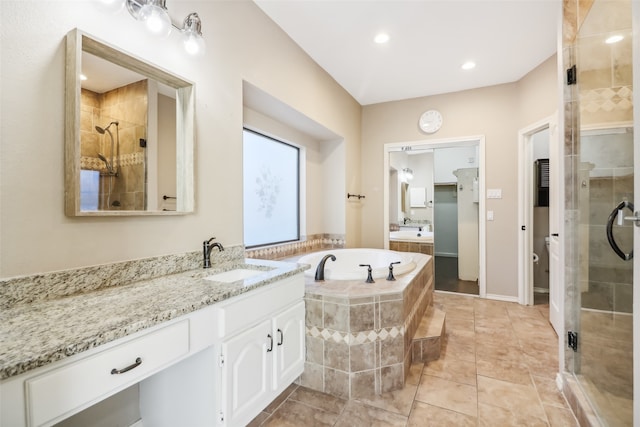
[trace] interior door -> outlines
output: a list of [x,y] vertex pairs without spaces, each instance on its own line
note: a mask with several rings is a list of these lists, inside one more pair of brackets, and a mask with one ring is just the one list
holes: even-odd
[[563,158],[562,146],[556,117],[554,115],[549,124],[550,158],[550,189],[549,229],[550,233],[549,240],[549,321],[560,338],[564,336],[564,302],[563,298],[564,262],[562,256],[560,239],[562,223],[560,219],[562,214],[561,210],[564,205],[562,188],[563,184],[559,177],[564,175],[560,163]]

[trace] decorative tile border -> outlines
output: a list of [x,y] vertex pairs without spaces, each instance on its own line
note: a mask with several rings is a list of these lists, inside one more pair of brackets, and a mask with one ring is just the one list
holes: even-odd
[[633,98],[633,91],[631,86],[620,86],[618,87],[604,88],[585,90],[580,91],[580,112],[594,113],[600,111],[610,112],[615,111],[625,111],[633,109],[632,96]]
[[384,328],[377,330],[362,331],[355,334],[347,332],[345,333],[326,328],[319,329],[315,326],[310,327],[306,326],[306,335],[316,338],[320,338],[326,341],[333,341],[337,343],[344,343],[348,345],[356,345],[368,342],[382,341],[400,336],[404,336],[405,332],[405,327],[399,327]]
[[[126,166],[141,165],[146,163],[145,154],[146,153],[142,152],[135,153],[121,154],[117,160],[114,160],[118,166]],[[81,156],[80,161],[80,165],[81,169],[92,170],[106,171],[105,167],[104,162],[97,157]]]
[[320,250],[324,249],[345,248],[345,236],[334,234],[315,234],[303,237],[300,241],[286,243],[270,246],[252,249],[247,249],[246,254],[247,258],[275,260],[290,257]]

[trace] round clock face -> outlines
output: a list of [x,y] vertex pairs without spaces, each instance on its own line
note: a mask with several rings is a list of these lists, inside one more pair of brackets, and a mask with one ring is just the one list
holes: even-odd
[[434,110],[430,110],[423,113],[420,118],[419,123],[420,128],[423,132],[428,133],[435,133],[441,128],[443,121],[442,115],[438,111]]

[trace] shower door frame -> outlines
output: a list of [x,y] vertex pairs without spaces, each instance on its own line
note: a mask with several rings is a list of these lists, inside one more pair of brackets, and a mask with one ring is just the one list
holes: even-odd
[[391,152],[433,149],[466,146],[478,146],[478,177],[479,203],[478,222],[479,240],[478,244],[479,254],[479,269],[478,282],[480,298],[486,298],[486,236],[485,177],[486,173],[485,148],[485,135],[474,135],[472,136],[457,137],[441,139],[388,143],[384,143],[383,172],[384,181],[383,186],[383,221],[384,227],[383,236],[384,248],[389,250],[389,178],[390,156]]

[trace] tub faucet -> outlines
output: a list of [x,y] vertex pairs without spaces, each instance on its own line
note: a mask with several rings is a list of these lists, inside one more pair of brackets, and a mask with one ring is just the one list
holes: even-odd
[[400,261],[396,261],[398,262],[394,262],[390,263],[389,268],[389,273],[386,280],[389,281],[394,281],[396,280],[393,274],[393,265],[395,264],[399,264],[402,262]]
[[328,259],[331,259],[332,261],[336,261],[336,257],[332,254],[327,254],[329,255],[325,255],[319,263],[316,270],[315,277],[315,281],[324,281],[324,272],[325,264]]
[[369,283],[375,283],[375,282],[372,277],[372,268],[370,264],[359,264],[360,267],[368,267],[367,271],[368,275],[366,281],[364,282]]
[[221,253],[225,248],[218,242],[214,243],[210,243],[216,238],[214,236],[207,241],[203,241],[203,268],[207,269],[211,267],[210,255],[213,247],[217,247]]

